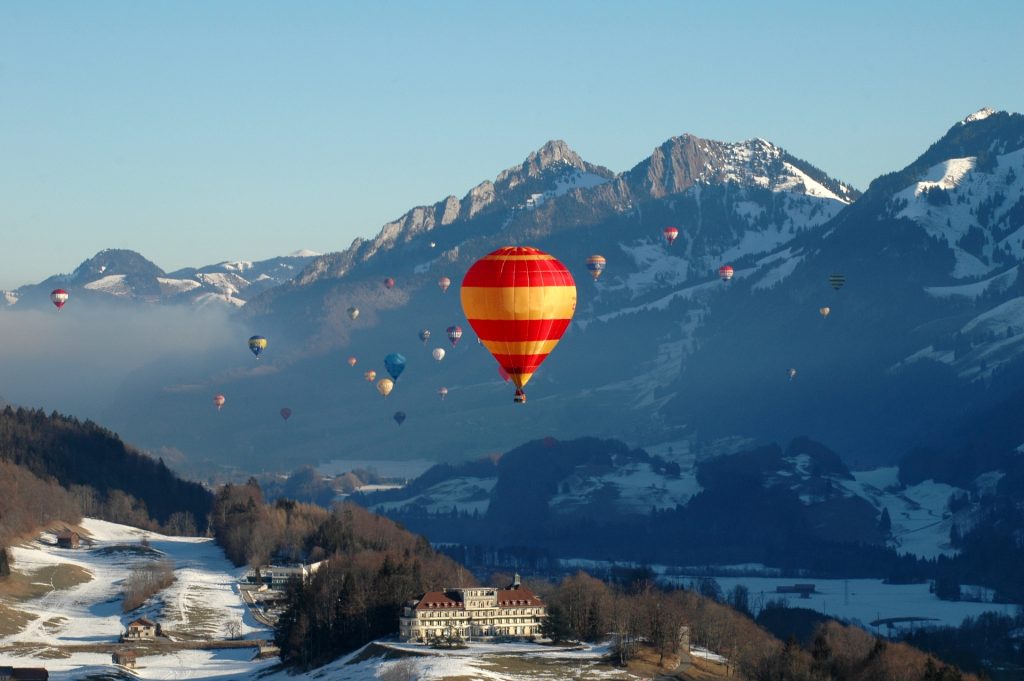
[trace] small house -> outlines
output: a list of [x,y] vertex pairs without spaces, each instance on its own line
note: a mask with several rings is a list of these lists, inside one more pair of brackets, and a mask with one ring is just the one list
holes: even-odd
[[70,530],[63,530],[57,534],[57,545],[59,548],[70,549],[75,549],[79,548],[80,542],[80,537],[77,532]]
[[123,638],[127,640],[131,640],[152,639],[160,635],[160,630],[159,626],[147,618],[141,617],[128,624]]
[[25,668],[6,666],[0,666],[0,681],[49,681],[48,671],[44,668]]
[[116,651],[112,654],[112,660],[113,664],[132,669],[136,668],[137,660],[137,654],[131,650],[122,650]]

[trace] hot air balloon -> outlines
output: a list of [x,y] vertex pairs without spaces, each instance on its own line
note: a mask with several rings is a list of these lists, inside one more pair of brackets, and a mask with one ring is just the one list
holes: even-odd
[[733,266],[725,265],[719,268],[718,273],[723,282],[727,282],[731,280],[734,275],[734,271]]
[[395,280],[391,277],[388,277],[383,280],[383,285],[389,290],[394,288],[395,284]]
[[444,358],[446,353],[443,348],[436,348],[432,351],[432,355],[435,360],[439,362]]
[[385,367],[391,378],[397,381],[406,366],[406,360],[404,356],[398,353],[389,353],[384,359]]
[[350,356],[347,358],[347,362],[350,367],[354,367],[355,366],[357,362],[357,358],[354,356]]
[[451,279],[445,276],[441,276],[438,281],[438,286],[442,292],[447,292],[447,291],[451,284]]
[[454,325],[456,326],[451,326],[446,329],[446,333],[449,340],[452,346],[455,347],[461,338],[463,333],[461,327]]
[[386,398],[394,388],[394,381],[388,378],[384,378],[377,382],[377,390],[382,396]]
[[790,368],[788,371],[789,380],[792,381],[793,379],[797,374],[797,370],[794,368]]
[[435,248],[436,246],[436,242],[432,241],[429,243],[430,248]]
[[570,323],[576,307],[576,286],[571,274],[565,266],[551,255],[531,247],[505,247],[491,253],[475,262],[468,270],[461,287],[461,300],[464,312],[474,330],[517,387],[514,399],[515,403],[525,403],[526,397],[523,388],[556,345]]
[[399,411],[394,414],[393,418],[400,427],[406,419],[406,415],[403,411]]
[[443,400],[444,400],[448,393],[448,389],[447,388],[442,386],[438,389],[438,393],[442,401]]
[[846,279],[844,275],[839,273],[833,273],[828,277],[829,282],[833,289],[838,291],[845,283]]
[[586,266],[595,281],[600,277],[606,265],[606,260],[603,256],[597,255],[593,255],[588,257],[586,262]]
[[824,318],[828,317],[830,313],[830,307],[824,306],[826,307],[821,307],[819,310],[820,315]]
[[347,313],[351,320],[355,320],[359,317],[360,311],[358,308],[353,306],[347,309]]
[[371,382],[375,381],[376,377],[376,372],[373,370],[369,370],[364,373],[364,378],[367,382]]
[[280,414],[283,419],[287,422],[292,414],[292,409],[285,407],[280,410]]
[[670,226],[664,228],[663,231],[664,237],[670,247],[677,238],[679,234],[679,230],[674,227]]
[[431,333],[428,329],[424,329],[419,332],[418,336],[425,345],[431,336]]
[[512,376],[507,372],[503,366],[499,364],[498,369],[499,374],[503,380],[507,383],[512,380]]
[[50,298],[52,302],[58,310],[62,309],[69,298],[69,295],[67,291],[58,288],[52,291],[50,295]]
[[267,339],[261,336],[255,335],[248,339],[248,346],[250,350],[258,360],[260,355],[266,348],[268,344]]
[[225,404],[226,400],[225,396],[221,394],[217,394],[213,399],[213,403],[216,407],[219,412],[224,404]]

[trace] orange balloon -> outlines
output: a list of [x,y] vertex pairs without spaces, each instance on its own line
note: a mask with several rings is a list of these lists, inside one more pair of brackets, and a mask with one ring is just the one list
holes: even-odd
[[570,323],[575,310],[577,297],[575,283],[569,270],[554,257],[535,248],[525,247],[505,247],[483,257],[470,267],[462,283],[461,298],[464,313],[477,335],[517,386],[515,403],[526,402],[523,388],[557,344]]

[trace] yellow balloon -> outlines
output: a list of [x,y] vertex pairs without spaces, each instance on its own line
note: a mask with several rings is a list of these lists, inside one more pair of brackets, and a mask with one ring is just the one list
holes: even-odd
[[394,385],[394,381],[389,378],[384,378],[377,382],[377,390],[382,396],[386,398],[390,393],[393,389]]

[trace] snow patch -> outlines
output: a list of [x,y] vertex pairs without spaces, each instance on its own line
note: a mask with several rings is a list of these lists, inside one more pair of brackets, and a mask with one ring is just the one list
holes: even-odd
[[126,296],[131,295],[131,290],[125,282],[126,275],[122,274],[106,275],[99,279],[85,284],[82,288],[101,292],[117,296]]

